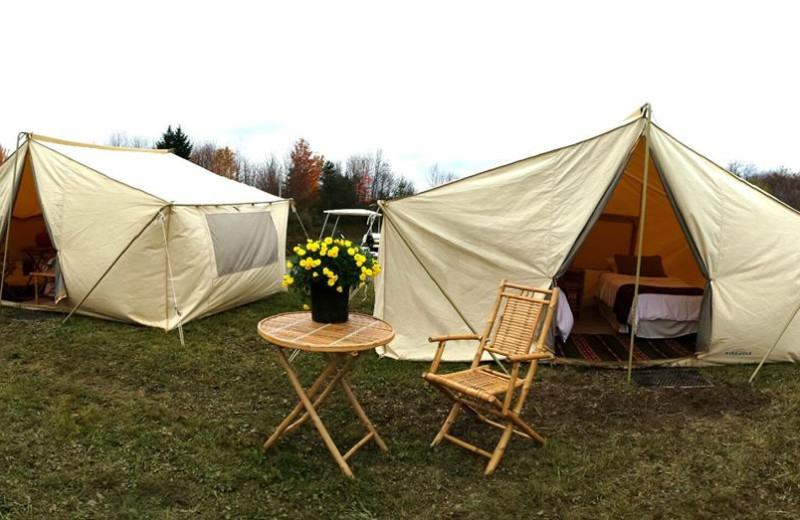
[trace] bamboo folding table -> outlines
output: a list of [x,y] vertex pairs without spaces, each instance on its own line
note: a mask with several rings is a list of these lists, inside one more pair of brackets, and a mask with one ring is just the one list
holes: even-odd
[[[353,474],[346,461],[370,440],[374,440],[383,451],[387,451],[386,445],[359,403],[346,378],[361,353],[388,344],[394,337],[394,330],[388,323],[368,315],[351,313],[347,322],[338,324],[323,324],[312,321],[310,312],[294,312],[276,315],[262,320],[258,325],[258,334],[275,348],[279,361],[286,371],[290,382],[300,401],[280,424],[264,444],[265,450],[272,446],[281,436],[297,428],[310,418],[321,436],[323,441],[344,474],[352,478]],[[341,388],[368,433],[342,455],[321,420],[317,412],[336,386]],[[309,389],[304,389],[286,354],[285,349],[305,351],[324,354],[329,361]]]

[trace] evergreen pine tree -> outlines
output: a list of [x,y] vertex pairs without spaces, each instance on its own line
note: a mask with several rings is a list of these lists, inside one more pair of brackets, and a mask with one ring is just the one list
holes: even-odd
[[189,159],[193,146],[191,141],[187,135],[182,130],[180,124],[174,131],[169,124],[167,131],[163,134],[161,139],[156,144],[156,149],[173,149],[175,154],[185,159]]

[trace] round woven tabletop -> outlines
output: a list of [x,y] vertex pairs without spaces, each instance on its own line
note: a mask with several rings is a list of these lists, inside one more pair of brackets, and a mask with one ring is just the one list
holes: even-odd
[[258,325],[258,333],[266,341],[277,346],[308,351],[337,353],[369,350],[388,344],[394,337],[394,328],[384,321],[374,317],[358,313],[350,313],[348,321],[344,323],[330,324],[319,323],[312,320],[310,312],[293,312],[280,314],[263,319]]

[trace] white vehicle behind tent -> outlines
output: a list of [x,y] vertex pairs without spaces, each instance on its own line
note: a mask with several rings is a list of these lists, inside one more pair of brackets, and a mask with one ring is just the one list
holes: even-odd
[[321,240],[325,234],[325,230],[331,215],[336,216],[329,236],[334,236],[340,220],[341,216],[358,217],[366,217],[367,232],[362,237],[361,245],[369,248],[372,253],[377,256],[379,249],[381,236],[379,232],[373,229],[380,229],[380,221],[381,214],[377,212],[365,209],[337,209],[333,210],[325,210],[325,218],[319,237]]

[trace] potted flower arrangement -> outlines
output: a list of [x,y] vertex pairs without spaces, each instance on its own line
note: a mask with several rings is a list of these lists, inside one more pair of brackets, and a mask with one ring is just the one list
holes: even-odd
[[283,286],[291,286],[310,294],[312,319],[321,323],[341,323],[347,321],[349,312],[349,298],[351,289],[364,286],[367,280],[378,275],[381,269],[379,263],[366,248],[355,245],[349,240],[327,237],[322,240],[316,241],[309,238],[304,246],[299,244],[293,248],[295,254],[287,262],[288,273],[284,277]]

